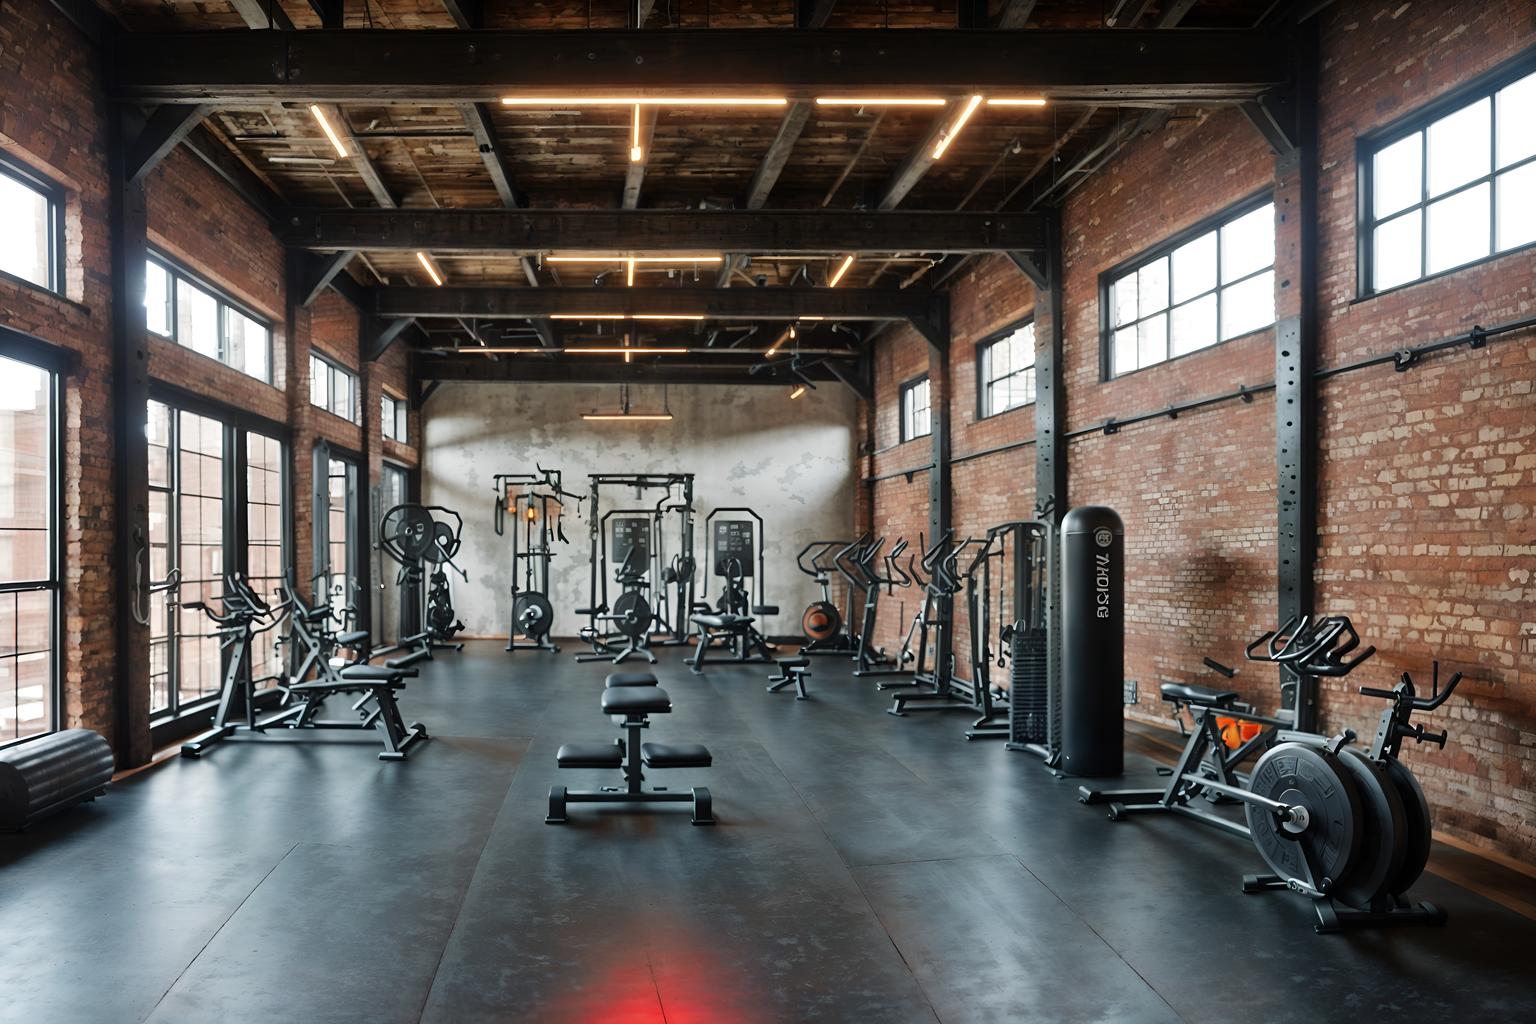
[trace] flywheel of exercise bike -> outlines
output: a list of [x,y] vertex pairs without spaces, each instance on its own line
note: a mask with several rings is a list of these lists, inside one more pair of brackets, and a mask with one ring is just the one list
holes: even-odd
[[407,561],[418,563],[431,557],[437,545],[432,515],[419,505],[398,505],[387,512],[381,525],[380,536],[383,543],[394,546]]
[[827,601],[817,601],[808,606],[803,613],[801,623],[803,633],[810,641],[824,641],[836,635],[841,627],[842,617],[836,606]]
[[434,563],[443,563],[451,560],[459,548],[460,540],[452,525],[446,522],[436,521],[431,527],[432,543],[426,557]]
[[1406,852],[1406,817],[1402,799],[1397,788],[1387,776],[1385,769],[1357,748],[1345,747],[1339,759],[1352,772],[1361,796],[1363,830],[1361,855],[1354,870],[1336,882],[1331,894],[1346,905],[1359,909],[1368,909],[1376,898],[1385,894],[1389,882],[1399,870]]
[[613,620],[616,630],[621,634],[636,638],[644,636],[652,623],[652,612],[646,598],[638,591],[631,590],[623,593],[615,600],[612,613]]
[[1278,802],[1306,808],[1306,828],[1294,832],[1295,823],[1281,823],[1270,810],[1252,803],[1244,807],[1255,847],[1272,870],[1282,878],[1308,880],[1320,889],[1346,882],[1361,860],[1364,814],[1359,788],[1350,769],[1340,763],[1340,756],[1320,747],[1287,741],[1268,750],[1254,767],[1249,788],[1256,794]]
[[545,595],[538,591],[520,593],[515,600],[513,610],[513,619],[519,631],[527,638],[537,641],[546,637],[552,627],[553,613],[552,605]]

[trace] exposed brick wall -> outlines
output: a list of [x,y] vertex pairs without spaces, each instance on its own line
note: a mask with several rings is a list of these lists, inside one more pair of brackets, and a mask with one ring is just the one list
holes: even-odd
[[64,298],[9,279],[0,280],[0,322],[78,353],[76,368],[64,378],[63,527],[65,549],[62,600],[65,630],[57,646],[64,680],[61,721],[64,726],[93,728],[112,738],[115,713],[115,538],[111,499],[113,491],[113,435],[111,425],[111,306],[106,159],[106,102],[101,91],[96,60],[79,34],[44,0],[0,1],[0,146],[6,154],[48,176],[66,188],[66,285]]
[[[1389,684],[1403,669],[1425,674],[1431,656],[1469,674],[1459,697],[1432,722],[1453,732],[1447,750],[1409,753],[1444,831],[1520,857],[1536,849],[1536,771],[1528,754],[1536,723],[1536,581],[1530,568],[1536,544],[1536,339],[1529,331],[1476,352],[1458,350],[1399,376],[1389,366],[1330,379],[1320,389],[1320,537],[1316,607],[1349,614],[1380,654],[1349,686],[1324,684],[1323,727],[1372,729],[1381,704],[1352,695],[1357,683]],[[1129,557],[1127,671],[1149,693],[1163,677],[1212,681],[1199,666],[1204,654],[1235,663],[1244,641],[1274,623],[1276,578],[1275,405],[1266,393],[1249,404],[1235,403],[1070,442],[1071,503],[1112,504],[1126,520]],[[1521,51],[1536,30],[1536,10],[1516,0],[1457,6],[1356,1],[1334,5],[1322,17],[1319,306],[1321,310],[1320,365],[1326,366],[1522,316],[1536,309],[1536,256],[1530,249],[1362,302],[1355,301],[1355,140]],[[1067,405],[1071,429],[1273,379],[1273,331],[1266,331],[1111,382],[1099,380],[1098,283],[1101,272],[1260,189],[1273,188],[1277,210],[1277,313],[1282,318],[1299,310],[1298,176],[1235,111],[1215,111],[1131,143],[1071,197],[1063,210]],[[987,262],[951,285],[954,454],[1030,439],[1034,418],[1025,412],[975,424],[974,357],[965,344],[1012,315]],[[1026,512],[1032,501],[1033,449],[1026,447],[954,465],[954,522],[963,534]],[[896,387],[923,367],[921,340],[895,333],[880,343],[871,431],[873,475],[928,462],[928,449],[896,444]],[[926,520],[926,479],[875,483],[869,521],[890,533],[921,529]],[[1267,709],[1276,703],[1275,673],[1250,666],[1234,681],[1247,698]],[[1159,702],[1145,699],[1132,715],[1161,719]]]

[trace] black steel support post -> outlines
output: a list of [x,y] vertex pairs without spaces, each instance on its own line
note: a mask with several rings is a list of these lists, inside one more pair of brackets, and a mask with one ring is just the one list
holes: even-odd
[[[1295,177],[1296,209],[1290,213],[1298,233],[1294,284],[1297,298],[1296,313],[1280,320],[1276,327],[1277,549],[1277,620],[1313,613],[1313,579],[1317,540],[1317,442],[1316,379],[1318,332],[1317,283],[1317,248],[1318,188],[1316,27],[1311,22],[1298,27],[1295,94],[1295,148],[1277,157],[1277,177]],[[1295,710],[1297,728],[1307,732],[1316,728],[1316,683],[1298,688]]]
[[120,769],[147,764],[152,754],[149,728],[150,570],[148,506],[148,446],[145,425],[149,392],[146,314],[143,303],[147,250],[145,193],[141,183],[131,180],[131,154],[138,142],[131,131],[128,111],[113,109],[109,131],[109,229],[113,286],[112,313],[113,355],[111,419],[114,449],[114,474],[116,625],[115,755]]
[[1063,307],[1060,236],[1060,211],[1052,209],[1046,226],[1047,246],[1038,265],[1043,280],[1036,280],[1035,324],[1045,323],[1047,330],[1042,336],[1037,330],[1035,426],[1036,469],[1035,492],[1038,517],[1059,526],[1067,508],[1068,469],[1065,432],[1066,401],[1063,363],[1065,315]]

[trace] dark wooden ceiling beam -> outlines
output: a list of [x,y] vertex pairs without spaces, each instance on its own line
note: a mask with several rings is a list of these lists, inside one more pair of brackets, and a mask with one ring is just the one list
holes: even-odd
[[374,311],[380,318],[440,318],[509,319],[587,314],[597,317],[673,314],[680,316],[704,316],[712,320],[785,321],[817,316],[829,320],[901,320],[922,317],[929,314],[930,295],[923,289],[887,290],[763,288],[716,289],[708,288],[495,288],[473,287],[416,288],[375,288]]
[[819,29],[824,27],[835,7],[837,0],[795,0],[795,7],[796,27],[802,29]]
[[125,169],[130,184],[138,182],[147,174],[194,130],[199,126],[212,109],[209,105],[161,105],[152,113],[134,141]]
[[320,19],[322,28],[326,29],[339,30],[344,28],[345,0],[309,0],[309,5]]
[[359,254],[354,250],[345,250],[332,254],[328,254],[322,257],[314,254],[306,254],[305,266],[298,296],[301,306],[308,307],[342,274],[348,264]]
[[284,209],[283,199],[239,158],[229,145],[203,124],[191,131],[182,141],[182,145],[206,165],[250,205],[264,215],[270,221],[277,221]]
[[958,116],[958,109],[952,104],[937,117],[926,136],[901,164],[888,183],[878,203],[878,209],[885,211],[894,210],[936,162],[934,151],[952,119]]
[[521,208],[527,205],[526,196],[517,188],[498,137],[490,109],[486,104],[461,104],[461,114],[471,130],[479,153],[502,203],[506,208]]
[[484,27],[484,15],[483,0],[442,0],[444,7],[459,29],[464,30],[480,29]]
[[[686,357],[662,357],[626,364],[616,358],[580,356],[553,358],[546,356],[520,356],[494,361],[467,349],[464,354],[415,354],[410,361],[414,379],[421,381],[501,381],[585,383],[627,383],[787,386],[799,381],[789,370],[789,360],[782,360],[780,365],[751,374],[747,360],[723,365],[719,359],[706,363],[688,362]],[[813,381],[837,383],[828,363],[804,366],[798,373]],[[650,408],[637,403],[635,412]]]
[[599,89],[766,92],[798,99],[847,90],[928,89],[953,94],[987,91],[1043,92],[1054,98],[1244,100],[1288,78],[1286,37],[1250,29],[1174,33],[1151,30],[1033,30],[1026,33],[944,29],[767,31],[722,29],[705,32],[605,31],[600,33],[515,30],[446,32],[429,30],[139,33],[112,54],[107,78],[110,95],[119,100],[231,103],[272,101],[311,102],[496,101],[506,93],[537,94]]
[[275,229],[283,244],[315,250],[388,250],[546,252],[763,252],[798,254],[925,252],[986,252],[1041,248],[1045,237],[1045,218],[1035,214],[913,211],[891,212],[810,210],[771,211],[550,209],[546,210],[420,209],[403,210],[289,208]]

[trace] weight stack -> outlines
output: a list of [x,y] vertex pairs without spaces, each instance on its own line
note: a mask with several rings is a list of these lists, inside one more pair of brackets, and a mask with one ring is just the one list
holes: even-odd
[[1010,745],[1050,745],[1054,739],[1053,733],[1052,710],[1056,702],[1050,691],[1050,678],[1047,659],[1048,635],[1044,629],[1025,630],[1016,626],[1011,639],[1010,705]]
[[1070,774],[1088,777],[1118,776],[1123,772],[1124,598],[1124,527],[1116,511],[1104,506],[1083,506],[1068,512],[1061,527],[1062,691],[1062,768]]
[[34,738],[0,752],[0,831],[20,831],[47,815],[102,794],[110,782],[114,768],[113,754],[106,740],[94,731],[83,729],[70,729]]

